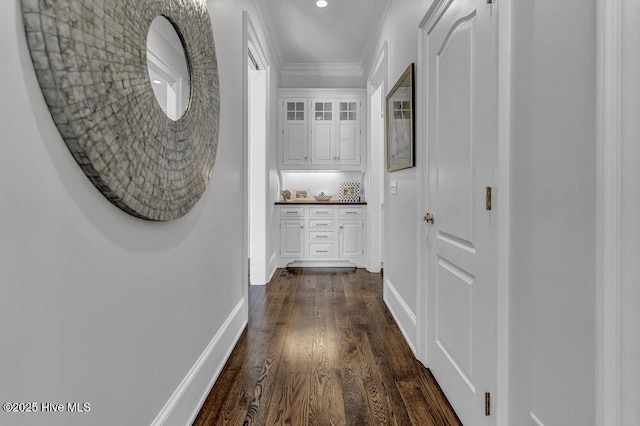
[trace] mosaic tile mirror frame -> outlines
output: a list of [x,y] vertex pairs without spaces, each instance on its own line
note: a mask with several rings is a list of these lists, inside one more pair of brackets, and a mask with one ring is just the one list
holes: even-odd
[[[174,220],[186,214],[200,198],[211,178],[217,150],[219,119],[219,80],[212,26],[205,0],[21,0],[27,42],[39,84],[54,121],[72,155],[90,180],[111,202],[124,211],[139,218],[158,221]],[[163,112],[154,95],[147,67],[147,37],[151,23],[159,15],[166,17],[174,26],[185,49],[191,84],[187,111],[175,122]]]

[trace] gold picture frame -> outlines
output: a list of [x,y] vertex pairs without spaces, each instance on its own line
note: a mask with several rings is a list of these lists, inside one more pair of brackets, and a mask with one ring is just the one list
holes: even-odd
[[415,166],[415,128],[414,117],[415,113],[414,64],[411,63],[388,94],[386,98],[386,117],[385,130],[387,165],[387,171],[391,172]]

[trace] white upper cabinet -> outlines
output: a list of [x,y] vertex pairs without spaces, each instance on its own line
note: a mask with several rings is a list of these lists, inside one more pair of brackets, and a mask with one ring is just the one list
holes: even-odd
[[365,168],[366,136],[366,121],[362,115],[366,108],[365,101],[366,91],[362,89],[329,90],[325,89],[280,89],[280,103],[281,131],[279,147],[280,167],[286,169],[338,169],[359,170]]
[[282,164],[286,166],[303,166],[309,164],[308,155],[308,110],[307,112],[308,104],[304,99],[284,99],[282,103],[283,110],[283,122],[282,143],[283,149]]
[[320,99],[313,99],[311,103],[313,111],[311,130],[311,149],[312,155],[311,164],[315,166],[329,166],[334,164],[335,158],[335,115],[334,104],[332,100]]
[[353,100],[337,101],[338,108],[335,150],[336,156],[335,161],[341,165],[360,165],[361,161],[361,139],[360,114],[359,101],[355,99]]

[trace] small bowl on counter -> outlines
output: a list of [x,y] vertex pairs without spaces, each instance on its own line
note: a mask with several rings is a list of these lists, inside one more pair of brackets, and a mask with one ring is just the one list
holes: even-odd
[[330,195],[326,195],[323,193],[321,193],[317,195],[312,196],[314,197],[316,201],[328,201],[334,196]]

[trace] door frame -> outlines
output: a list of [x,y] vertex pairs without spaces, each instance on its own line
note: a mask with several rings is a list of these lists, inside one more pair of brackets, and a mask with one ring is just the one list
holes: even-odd
[[[248,52],[250,51],[256,61],[264,67],[266,74],[266,83],[270,85],[271,73],[266,49],[252,20],[248,11],[242,11],[242,42],[241,59],[242,81],[242,153],[243,161],[242,184],[242,209],[243,213],[242,240],[242,294],[245,301],[244,306],[244,316],[248,318],[249,284],[249,267],[248,263],[249,255],[249,178],[248,174],[249,156],[249,90],[249,61]],[[271,132],[271,117],[267,107],[266,128],[266,138],[268,144]],[[267,106],[271,105],[271,96],[270,87],[266,89],[266,102]]]
[[[511,9],[511,0],[502,0],[493,4],[493,13],[497,13],[498,72],[497,78],[498,98],[498,150],[496,187],[494,191],[497,221],[497,259],[498,263],[497,306],[497,389],[491,405],[495,407],[496,425],[505,426],[509,425],[509,332],[510,252],[510,191],[511,173],[510,169],[511,143],[511,29],[512,20]],[[420,236],[417,247],[418,263],[416,293],[417,307],[416,311],[417,323],[417,358],[428,368],[427,349],[428,340],[427,331],[427,290],[423,285],[427,280],[427,264],[421,260],[426,258],[426,222],[421,221]],[[426,59],[423,54],[424,48],[424,33],[429,19],[454,0],[435,0],[424,15],[417,29],[418,49],[418,60],[416,74],[416,90],[417,96],[416,117],[425,117],[427,108],[426,89],[422,83],[426,77]],[[427,211],[428,166],[427,127],[425,120],[417,120],[418,124],[416,135],[416,160],[418,171],[418,199],[416,217],[421,218]]]
[[629,367],[637,356],[639,345],[622,347],[623,343],[640,331],[640,322],[630,316],[625,305],[627,288],[638,282],[638,273],[629,260],[635,258],[640,241],[629,232],[637,218],[638,198],[631,183],[640,180],[640,170],[628,167],[629,146],[640,136],[639,126],[627,118],[637,114],[640,88],[635,79],[640,65],[633,48],[640,36],[637,22],[640,18],[640,9],[635,0],[597,0],[597,64],[596,159],[596,402],[596,426],[620,426],[623,421],[632,422],[637,419],[624,418],[640,395],[637,387],[623,391],[626,382],[635,380],[639,373]]
[[620,390],[620,348],[619,293],[621,284],[620,279],[619,247],[620,241],[620,179],[619,170],[620,166],[621,130],[620,118],[621,101],[620,80],[621,40],[620,27],[622,0],[598,0],[597,9],[597,65],[596,170],[596,357],[596,425],[602,426],[609,425],[618,426],[620,422],[619,412]]
[[[384,199],[384,192],[386,175],[384,166],[385,162],[385,152],[384,117],[382,117],[383,130],[380,136],[380,144],[381,162],[377,163],[373,161],[371,146],[367,151],[368,179],[369,202],[373,191],[377,191],[380,199],[380,209],[374,208],[372,203],[368,209],[367,228],[368,240],[371,245],[369,250],[367,263],[369,272],[379,273],[384,261],[384,225],[383,221]],[[369,127],[367,133],[370,138],[373,133],[371,116],[372,112],[372,97],[377,90],[381,89],[381,111],[384,115],[384,104],[387,88],[387,62],[388,42],[384,41],[369,73],[369,77],[367,81],[367,101],[366,122]],[[379,176],[380,188],[373,188],[370,183],[374,166]],[[372,223],[380,223],[379,229],[374,229]],[[376,248],[375,241],[380,241]]]

